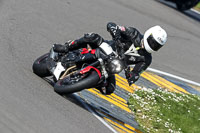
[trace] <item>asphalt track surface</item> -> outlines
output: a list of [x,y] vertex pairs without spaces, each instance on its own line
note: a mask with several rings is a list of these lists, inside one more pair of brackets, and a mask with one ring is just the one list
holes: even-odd
[[67,100],[54,92],[52,86],[32,73],[32,64],[35,59],[42,54],[47,52],[54,43],[63,43],[69,39],[74,39],[81,36],[85,33],[90,32],[97,32],[106,39],[111,39],[110,35],[106,31],[106,23],[112,21],[122,25],[137,27],[142,33],[151,26],[158,24],[163,26],[167,31],[169,37],[168,42],[159,52],[153,55],[153,62],[151,67],[157,69],[167,72],[198,82],[200,78],[199,59],[200,55],[199,51],[200,47],[199,43],[200,39],[200,24],[198,19],[193,19],[189,16],[159,2],[155,1],[144,0],[140,1],[136,0],[86,0],[82,1],[78,0],[23,0],[0,0],[0,78],[0,132],[5,133],[15,132],[18,133],[31,133],[39,132],[46,133],[53,132],[61,133],[65,132],[103,133],[112,132],[99,121],[78,102],[72,96],[68,96]]

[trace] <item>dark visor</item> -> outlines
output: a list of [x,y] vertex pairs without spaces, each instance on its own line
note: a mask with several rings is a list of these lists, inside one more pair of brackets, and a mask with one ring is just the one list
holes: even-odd
[[151,34],[147,39],[147,41],[149,45],[152,50],[157,51],[163,46],[157,42]]

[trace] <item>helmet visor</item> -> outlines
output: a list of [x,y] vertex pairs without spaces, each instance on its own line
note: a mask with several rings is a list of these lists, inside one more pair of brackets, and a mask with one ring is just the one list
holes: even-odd
[[147,39],[147,41],[149,45],[152,50],[157,51],[163,46],[157,42],[152,35],[152,33]]

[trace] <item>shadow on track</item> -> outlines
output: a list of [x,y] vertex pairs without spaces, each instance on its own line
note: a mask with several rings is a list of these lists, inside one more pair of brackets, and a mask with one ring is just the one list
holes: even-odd
[[[94,105],[89,104],[86,102],[85,101],[85,100],[78,96],[81,100],[79,100],[77,99],[77,95],[73,94],[62,95],[58,94],[59,95],[73,103],[84,109],[89,112],[91,112],[89,110],[84,107],[84,104],[89,107],[91,108],[89,109],[91,109],[96,113],[94,114],[99,114],[94,110],[97,109]],[[54,83],[51,77],[49,78],[50,77],[46,78],[42,78],[53,87],[54,85]],[[108,113],[110,112],[102,107],[100,107],[100,108]],[[100,115],[97,116],[102,117]],[[83,102],[85,103],[82,103]]]
[[197,13],[191,10],[181,11],[180,11],[177,9],[175,4],[171,2],[168,2],[164,0],[154,0],[169,7],[187,16],[193,19],[198,22],[200,22],[200,14]]

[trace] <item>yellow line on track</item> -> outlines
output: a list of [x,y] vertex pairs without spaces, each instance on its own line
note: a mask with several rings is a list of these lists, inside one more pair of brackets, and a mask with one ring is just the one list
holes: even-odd
[[[118,122],[117,123],[122,125],[127,128],[137,132],[138,133],[142,133],[142,132],[135,128],[123,122],[116,119],[114,121]],[[109,117],[106,113],[105,115],[107,116],[112,119],[113,119],[113,117]]]
[[[106,96],[101,94],[98,90],[94,89],[88,89],[89,92],[93,93],[102,98],[105,100],[106,100],[113,104],[130,113],[131,111],[128,107],[127,102],[126,100],[113,93],[110,95],[106,95]],[[139,88],[138,86],[134,85],[134,87],[129,87],[128,83],[127,83],[126,79],[125,79],[122,77],[118,75],[115,76],[117,77],[116,80],[117,80],[116,84],[121,88],[122,88],[131,93],[133,93],[135,88]]]
[[120,108],[130,113],[131,111],[128,107],[127,103],[126,105],[119,103],[119,102],[112,99],[104,95],[103,95],[92,89],[89,89],[88,91],[95,94],[100,97],[104,99],[105,100],[106,100]]
[[188,93],[187,91],[180,87],[174,84],[159,76],[151,73],[143,72],[141,76],[152,82],[157,85],[161,87],[166,88],[172,91],[179,93],[181,92]]
[[107,96],[111,98],[113,99],[113,98],[120,101],[127,106],[127,101],[124,99],[113,93],[110,95]]
[[118,120],[116,120],[117,122],[118,123],[125,126],[125,127],[129,129],[137,132],[138,133],[142,133],[142,132],[135,128],[129,125]]
[[164,82],[170,86],[181,92],[188,93],[185,89],[182,88],[177,85],[176,85],[173,83],[157,75],[153,74],[150,73],[150,75],[154,76],[162,82]]
[[113,125],[110,123],[115,130],[120,133],[128,133],[118,127]]
[[[140,75],[143,77],[153,83],[157,85],[158,86],[163,87],[161,88],[166,88],[171,89],[167,87],[169,86],[168,85],[159,81],[159,80],[145,72],[144,72]],[[177,91],[175,90],[175,92],[179,92]]]
[[[112,124],[121,129],[122,128],[120,128],[122,126],[128,129],[129,130],[136,131],[138,133],[142,133],[142,132],[135,128],[130,125],[127,124],[122,121],[121,121],[114,117],[109,115],[109,114],[106,113],[101,111],[102,110],[96,110],[96,111],[105,115],[105,117],[102,117],[105,119],[106,117],[106,121],[108,118],[111,122],[112,120]],[[119,126],[120,124],[120,127]]]
[[[126,124],[123,126],[105,117],[103,118],[112,124],[115,125],[116,127],[118,127],[118,130],[120,128],[123,131],[122,133],[125,132],[125,133],[133,133],[133,131],[137,132],[137,133],[143,133],[140,131],[132,127],[132,126],[130,126],[131,125]],[[124,126],[127,126],[127,125],[129,126],[129,128],[131,128],[131,130],[125,127]],[[132,131],[132,130],[134,130]],[[120,133],[121,133],[121,132]]]
[[122,77],[121,76],[116,74],[115,76],[116,76],[117,81],[126,86],[126,88],[129,88],[126,90],[131,91],[132,91],[136,89],[140,89],[140,87],[136,86],[138,85],[132,84],[130,87],[126,79]]
[[[123,105],[123,106],[128,107],[127,102],[126,100],[120,97],[113,93],[109,95],[105,95],[114,101],[118,102]],[[95,89],[92,89],[97,92],[97,93],[102,95],[99,90]]]
[[133,93],[134,91],[134,90],[127,87],[123,84],[121,84],[117,79],[116,85],[130,93]]
[[163,88],[166,88],[167,89],[178,93],[179,91],[170,86],[164,82],[162,82],[157,78],[145,72],[143,72],[141,76],[152,82],[157,85]]

